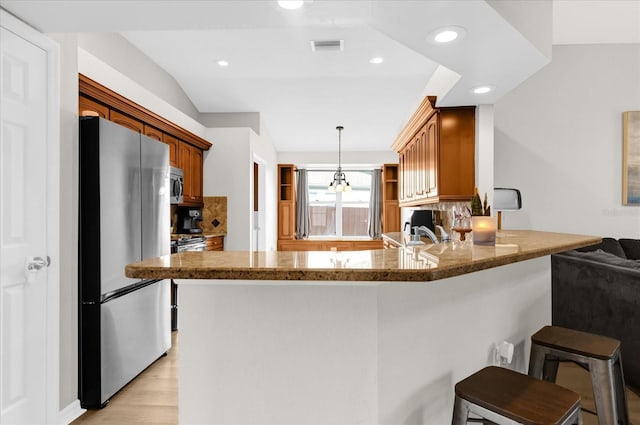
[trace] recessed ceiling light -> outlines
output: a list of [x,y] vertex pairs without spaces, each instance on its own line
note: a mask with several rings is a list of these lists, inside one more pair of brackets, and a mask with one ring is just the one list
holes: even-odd
[[229,62],[225,60],[218,60],[217,63],[220,67],[227,67],[229,64]]
[[304,0],[278,0],[278,5],[283,8],[289,10],[293,10],[301,8],[304,4]]
[[374,57],[369,60],[369,62],[372,64],[380,64],[384,62],[384,59],[381,57]]
[[493,87],[491,86],[479,86],[472,88],[472,90],[471,91],[475,94],[483,94],[488,93],[493,90]]
[[436,29],[429,33],[427,37],[427,41],[432,44],[437,45],[449,44],[455,42],[459,41],[465,36],[466,32],[464,28],[457,26],[448,26]]
[[450,42],[454,40],[458,37],[458,33],[456,31],[450,30],[445,30],[435,35],[434,40],[437,42],[442,43],[446,43]]

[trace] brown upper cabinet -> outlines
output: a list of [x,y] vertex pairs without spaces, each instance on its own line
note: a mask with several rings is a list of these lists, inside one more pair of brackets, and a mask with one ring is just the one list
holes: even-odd
[[469,201],[474,194],[475,180],[475,106],[435,108],[436,97],[426,97],[394,142],[392,148],[399,154],[398,177],[398,194],[399,206],[413,206],[448,201]]
[[202,179],[203,162],[202,151],[186,143],[180,143],[179,148],[180,167],[184,172],[184,183],[183,192],[184,204],[189,205],[198,205],[203,203],[203,177]]
[[181,143],[178,139],[168,134],[164,133],[162,135],[162,141],[169,146],[170,160],[170,165],[174,167],[180,168],[180,164],[179,147]]
[[85,97],[79,96],[79,116],[97,116],[105,119],[109,119],[109,107],[100,103],[94,101]]
[[110,110],[109,119],[113,122],[128,128],[134,132],[143,133],[144,127],[144,123],[135,119],[116,110]]
[[151,126],[145,124],[143,127],[143,134],[148,137],[155,140],[163,142],[163,133],[159,130]]
[[182,168],[184,173],[184,205],[201,207],[203,203],[203,151],[209,149],[212,145],[206,140],[163,118],[81,74],[79,74],[79,116],[99,116],[169,145],[170,165],[175,167]]

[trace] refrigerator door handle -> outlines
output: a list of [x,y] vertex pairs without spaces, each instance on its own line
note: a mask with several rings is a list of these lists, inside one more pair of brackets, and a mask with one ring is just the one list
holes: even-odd
[[101,295],[100,299],[100,303],[105,303],[115,299],[119,298],[136,291],[151,285],[160,281],[156,279],[157,280],[150,280],[142,281],[132,285],[127,286],[118,290]]

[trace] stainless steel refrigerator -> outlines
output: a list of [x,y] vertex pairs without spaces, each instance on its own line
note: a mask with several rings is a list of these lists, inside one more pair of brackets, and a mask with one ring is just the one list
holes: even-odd
[[147,367],[170,349],[170,282],[165,280],[143,280],[127,278],[124,274],[124,265],[148,258],[169,254],[170,245],[169,168],[169,146],[99,117],[81,117],[80,121],[79,282],[79,396],[83,408],[99,408],[105,406],[109,398]]

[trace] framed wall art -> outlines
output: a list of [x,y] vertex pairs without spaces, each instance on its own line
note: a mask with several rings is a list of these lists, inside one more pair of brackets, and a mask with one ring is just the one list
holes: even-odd
[[623,194],[622,198],[623,205],[636,206],[640,206],[640,111],[628,111],[623,113]]

